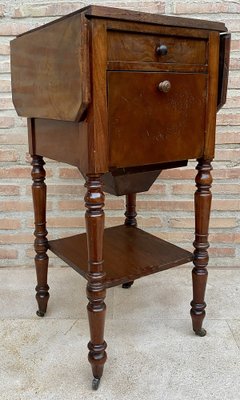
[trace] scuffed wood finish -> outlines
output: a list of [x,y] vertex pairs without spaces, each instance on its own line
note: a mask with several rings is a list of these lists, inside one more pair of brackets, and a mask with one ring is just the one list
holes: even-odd
[[217,107],[218,111],[221,109],[226,102],[227,90],[228,81],[229,69],[230,56],[231,34],[229,33],[221,33],[220,36],[220,47],[219,68],[218,93],[218,105]]
[[189,64],[166,64],[159,62],[130,62],[112,61],[107,62],[107,70],[119,71],[127,70],[130,71],[144,71],[148,72],[155,71],[170,72],[174,72],[179,71],[177,72],[207,73],[208,69],[207,65]]
[[48,263],[48,254],[47,256],[48,245],[46,225],[46,192],[45,177],[44,162],[42,157],[37,155],[32,155],[32,180],[33,178],[32,190],[34,210],[35,220],[35,229],[34,234],[36,238],[34,243],[35,251],[36,251],[35,262],[37,276],[36,297],[38,304],[37,316],[43,316],[46,312],[49,295],[49,287],[47,283]]
[[[206,55],[206,41],[197,39],[169,36],[169,37],[158,35],[147,35],[136,33],[109,31],[108,36],[108,61],[135,62],[152,62],[169,63],[205,65],[207,62]],[[163,55],[158,55],[156,51],[157,47],[161,44],[167,46],[167,54]]]
[[[120,226],[105,229],[104,234],[104,270],[106,274],[105,281],[105,287],[112,287],[161,271],[192,261],[192,253],[148,233],[136,227],[122,225]],[[81,275],[86,278],[88,270],[87,265],[86,234],[79,234],[71,237],[49,241],[49,246],[50,250],[61,258]]]
[[106,307],[104,300],[106,295],[105,280],[105,275],[103,263],[103,245],[104,223],[104,195],[102,191],[101,175],[88,175],[86,183],[87,192],[85,196],[85,200],[86,212],[85,216],[86,222],[86,229],[88,256],[88,270],[86,277],[88,281],[87,286],[87,295],[89,302],[87,307],[90,329],[90,333],[91,339],[88,345],[89,351],[89,361],[91,364],[94,378],[100,379],[102,375],[105,362],[107,358],[106,351],[107,344],[104,340],[104,330]]
[[108,127],[107,104],[106,79],[107,51],[107,39],[106,22],[99,20],[101,21],[93,21],[91,25],[90,38],[90,42],[92,55],[91,64],[92,88],[92,102],[87,116],[88,128],[88,149],[89,159],[88,172],[95,173],[103,173],[108,171]]
[[[35,247],[36,253],[38,315],[44,315],[49,297],[47,279],[48,258],[47,253],[48,248],[87,280],[88,314],[90,329],[89,356],[94,378],[92,387],[97,390],[107,356],[104,338],[105,304],[106,288],[117,286],[130,287],[135,279],[193,261],[193,296],[191,313],[194,332],[203,337],[206,332],[202,327],[206,304],[204,298],[207,277],[208,251],[208,229],[211,201],[211,160],[214,154],[215,141],[216,111],[225,103],[229,62],[230,37],[223,23],[150,14],[118,9],[95,6],[88,6],[76,12],[21,35],[11,42],[11,56],[13,99],[18,115],[28,117],[29,149],[33,157],[33,196],[35,216]],[[148,190],[162,170],[186,165],[191,158],[198,158],[195,200],[195,250],[193,254],[137,228],[136,213],[136,193]],[[74,165],[79,169],[86,180],[86,233],[47,242],[46,217],[46,192],[43,156]],[[125,224],[104,230],[104,198],[103,189],[115,195],[126,195]]]
[[13,101],[16,109],[20,116],[35,118],[45,118],[69,121],[78,121],[82,119],[90,101],[89,59],[88,31],[86,18],[81,14],[77,14],[68,19],[64,19],[56,24],[51,24],[19,37],[11,42],[11,66]]
[[29,149],[31,154],[44,154],[46,157],[78,167],[83,173],[88,171],[89,166],[88,163],[88,126],[85,120],[80,123],[43,119],[32,119],[29,123]]
[[219,59],[219,34],[216,32],[211,32],[209,36],[209,54],[208,83],[208,87],[206,103],[206,125],[205,142],[203,155],[205,159],[214,159],[215,142],[216,120],[217,105],[218,87],[218,81]]
[[[110,164],[112,168],[142,165],[181,160],[201,157],[204,146],[205,116],[205,104],[207,77],[203,74],[154,73],[134,72],[117,72],[108,72],[108,96],[109,118]],[[172,84],[169,93],[163,93],[158,90],[159,83],[166,80]],[[139,151],[137,143],[141,143],[143,151]]]
[[122,20],[133,21],[155,24],[166,26],[181,27],[187,27],[197,29],[202,29],[222,31],[226,31],[225,23],[195,19],[178,17],[147,13],[135,11],[114,8],[101,6],[91,6],[85,10],[86,16],[91,18],[94,17],[113,19]]
[[206,304],[204,300],[208,271],[207,273],[208,255],[208,249],[209,245],[208,240],[208,231],[212,196],[210,190],[212,181],[211,172],[212,169],[211,164],[211,160],[200,159],[196,168],[198,171],[196,178],[196,183],[197,189],[195,193],[195,240],[193,244],[195,248],[193,261],[194,267],[192,272],[193,286],[193,299],[191,303],[192,308],[191,311],[193,329],[197,335],[203,336],[207,333],[202,327],[202,323],[205,316],[205,310]]

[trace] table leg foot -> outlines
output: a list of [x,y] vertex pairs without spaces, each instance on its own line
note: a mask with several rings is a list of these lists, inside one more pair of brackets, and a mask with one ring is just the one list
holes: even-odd
[[36,313],[37,316],[40,317],[44,317],[45,313],[39,310],[37,310]]
[[207,331],[203,328],[200,329],[196,331],[195,332],[196,335],[202,337],[204,337],[206,335]]
[[130,281],[128,282],[127,282],[123,284],[122,283],[122,288],[127,289],[131,287],[133,285],[134,281]]
[[94,390],[98,390],[98,389],[100,382],[100,378],[93,378],[92,383],[92,389]]

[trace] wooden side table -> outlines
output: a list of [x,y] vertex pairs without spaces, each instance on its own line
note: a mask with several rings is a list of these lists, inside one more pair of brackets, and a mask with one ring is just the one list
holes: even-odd
[[[208,230],[211,200],[211,162],[214,156],[216,112],[225,104],[229,61],[230,35],[223,23],[163,16],[96,6],[90,6],[19,36],[11,42],[11,61],[13,101],[18,114],[28,118],[29,147],[32,158],[33,198],[35,217],[35,237],[38,315],[43,316],[46,312],[49,295],[47,280],[48,261],[47,250],[51,250],[87,280],[88,314],[90,327],[89,358],[93,373],[93,388],[97,390],[106,358],[106,343],[104,339],[104,325],[106,306],[104,301],[107,288],[119,285],[130,287],[135,279],[189,262],[193,259],[193,296],[191,312],[194,332],[201,337],[207,333],[202,327],[205,310],[204,296],[207,277],[208,251]],[[137,227],[136,214],[136,193],[148,190],[162,170],[187,165],[188,159],[198,159],[197,167],[195,202],[195,237],[193,254],[143,231]],[[79,169],[85,178],[86,234],[51,241],[47,241],[46,218],[46,188],[43,156],[75,166]],[[125,225],[104,229],[104,191],[117,195],[126,195]]]

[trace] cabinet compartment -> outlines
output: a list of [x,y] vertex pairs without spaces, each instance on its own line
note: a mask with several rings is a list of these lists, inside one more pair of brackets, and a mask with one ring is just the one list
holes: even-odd
[[[143,165],[196,158],[200,157],[203,152],[204,142],[207,74],[179,73],[127,72],[116,71],[108,73],[108,107],[110,154],[110,167],[122,167]],[[159,82],[170,81],[171,87],[168,93],[158,91]],[[139,152],[139,142],[144,151]]]

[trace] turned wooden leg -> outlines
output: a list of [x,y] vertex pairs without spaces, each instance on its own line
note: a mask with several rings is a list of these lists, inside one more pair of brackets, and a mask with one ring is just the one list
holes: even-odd
[[137,226],[137,222],[136,217],[137,216],[136,209],[136,193],[131,193],[133,194],[127,194],[126,197],[126,211],[124,215],[126,216],[125,223],[126,226]]
[[[131,193],[133,194],[127,194],[126,197],[126,211],[124,215],[126,216],[125,223],[126,226],[131,226],[135,227],[137,226],[137,222],[136,217],[137,216],[136,209],[136,193]],[[134,281],[130,281],[123,284],[122,283],[122,288],[126,289],[130,288],[133,285]]]
[[208,249],[209,245],[208,240],[208,233],[211,203],[211,192],[210,190],[212,181],[211,172],[211,160],[198,159],[198,164],[196,168],[198,171],[196,178],[196,183],[197,189],[195,193],[195,240],[193,244],[195,248],[193,261],[194,267],[192,271],[193,289],[193,295],[191,314],[194,332],[200,336],[205,336],[206,332],[202,327],[203,320],[205,316],[205,310],[206,304],[204,300],[208,271],[207,273],[208,255]]
[[34,242],[35,252],[36,250],[35,262],[37,278],[36,297],[38,304],[38,308],[37,315],[42,317],[46,312],[49,295],[49,287],[47,283],[48,263],[48,254],[47,256],[48,245],[46,225],[46,186],[44,181],[46,173],[43,167],[44,163],[42,156],[32,155],[32,177],[33,181],[32,188],[33,201],[35,221],[35,229],[34,234],[36,238]]
[[89,351],[89,361],[91,364],[94,378],[92,385],[93,389],[97,390],[103,371],[104,365],[106,361],[107,357],[105,350],[107,345],[104,339],[104,330],[106,307],[104,300],[106,295],[106,291],[104,283],[105,275],[103,268],[103,246],[104,224],[104,213],[103,209],[104,203],[104,195],[102,191],[101,175],[88,175],[86,183],[87,192],[85,197],[86,213],[86,225],[88,252],[87,296],[89,301],[87,308],[90,328],[90,341],[88,345]]

